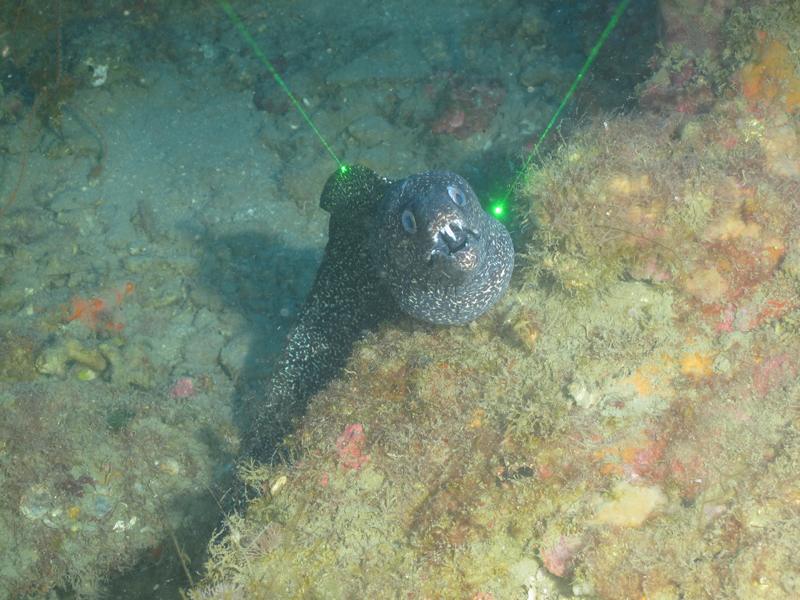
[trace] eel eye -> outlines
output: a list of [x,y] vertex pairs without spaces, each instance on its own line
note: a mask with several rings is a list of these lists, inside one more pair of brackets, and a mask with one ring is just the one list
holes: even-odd
[[410,210],[406,209],[402,214],[401,218],[402,224],[406,232],[410,234],[414,234],[417,229],[415,218],[413,214]]
[[456,205],[463,208],[466,204],[466,198],[464,194],[458,187],[452,186],[448,186],[447,188],[449,196]]

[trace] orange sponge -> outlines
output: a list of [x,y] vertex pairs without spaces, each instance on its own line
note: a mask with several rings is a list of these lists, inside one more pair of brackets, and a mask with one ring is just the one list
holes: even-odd
[[123,329],[122,323],[115,322],[113,312],[115,307],[121,307],[123,298],[134,291],[134,285],[129,282],[122,286],[113,290],[113,296],[107,294],[96,299],[74,298],[70,301],[74,311],[67,316],[65,308],[63,322],[69,322],[77,319],[86,323],[90,328],[95,329],[100,325],[119,331]]
[[790,59],[786,45],[779,41],[773,40],[762,45],[756,58],[741,68],[738,74],[742,84],[742,93],[751,102],[763,100],[769,104],[782,92],[786,93],[785,106],[786,110],[791,113],[800,105],[800,79],[794,76],[794,65]]

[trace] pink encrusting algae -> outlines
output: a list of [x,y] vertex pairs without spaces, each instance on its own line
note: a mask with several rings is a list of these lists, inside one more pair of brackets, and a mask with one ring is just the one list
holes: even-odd
[[169,396],[174,399],[187,398],[198,393],[198,390],[194,389],[192,378],[185,378],[177,381],[169,388]]
[[366,443],[362,425],[357,424],[351,424],[346,426],[343,433],[336,441],[336,445],[339,450],[339,454],[341,465],[343,469],[357,469],[370,460],[370,457],[362,453]]

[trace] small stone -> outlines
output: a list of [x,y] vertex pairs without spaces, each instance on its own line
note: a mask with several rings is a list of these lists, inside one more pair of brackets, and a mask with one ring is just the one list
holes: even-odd
[[619,526],[638,527],[648,519],[658,509],[667,507],[668,498],[659,486],[637,487],[625,482],[620,482],[611,493],[611,499],[599,505],[592,523],[597,524],[607,524]]
[[369,116],[360,119],[351,124],[348,128],[349,134],[365,147],[373,147],[381,143],[390,139],[394,131],[393,126],[381,116]]
[[95,348],[91,349],[84,348],[81,343],[73,339],[67,339],[65,343],[67,351],[68,359],[81,363],[90,369],[98,373],[103,372],[107,366],[107,362],[99,350]]
[[35,368],[39,373],[47,375],[54,375],[61,378],[66,378],[67,362],[69,359],[69,354],[65,345],[59,343],[44,350],[37,358],[35,362]]
[[53,507],[53,501],[51,495],[42,485],[36,484],[29,488],[23,495],[20,502],[20,511],[28,518],[32,520],[37,520],[45,516]]
[[173,458],[169,457],[162,460],[158,465],[160,470],[167,473],[171,475],[176,475],[180,473],[181,469],[179,462]]
[[284,475],[277,478],[272,484],[270,488],[270,492],[273,497],[280,493],[288,481],[288,477]]
[[550,67],[537,64],[527,67],[520,75],[520,82],[523,87],[537,87],[549,82],[558,80],[556,76]]

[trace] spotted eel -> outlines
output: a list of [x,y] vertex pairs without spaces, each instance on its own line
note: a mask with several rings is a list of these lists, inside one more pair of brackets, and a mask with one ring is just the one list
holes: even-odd
[[315,281],[278,360],[270,387],[244,440],[242,456],[262,462],[272,460],[283,436],[290,430],[294,419],[302,415],[311,397],[326,386],[344,366],[356,340],[383,321],[403,313],[437,324],[458,324],[471,321],[489,309],[504,293],[513,269],[514,253],[511,238],[501,223],[483,211],[473,190],[463,178],[447,171],[431,170],[395,182],[382,178],[366,167],[352,166],[331,174],[320,197],[320,207],[330,213],[329,238]]

